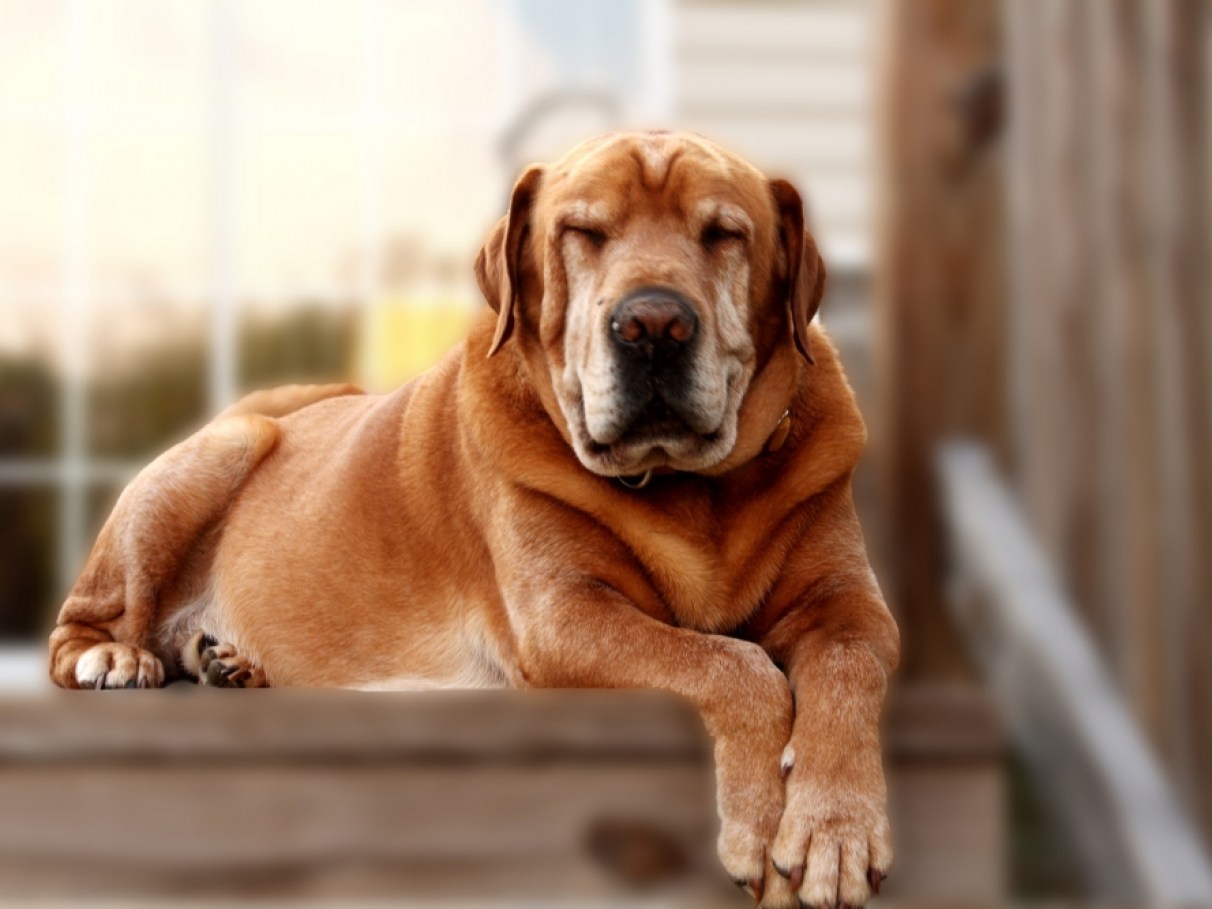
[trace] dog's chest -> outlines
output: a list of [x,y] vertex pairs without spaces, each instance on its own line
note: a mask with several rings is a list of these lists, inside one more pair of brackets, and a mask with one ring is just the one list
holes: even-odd
[[[708,525],[642,524],[633,534],[632,545],[658,594],[679,625],[709,632],[727,631],[741,625],[757,608],[776,579],[783,562],[780,546],[775,545],[765,527],[755,526],[758,522],[718,521]],[[690,526],[706,527],[699,531],[690,530]]]

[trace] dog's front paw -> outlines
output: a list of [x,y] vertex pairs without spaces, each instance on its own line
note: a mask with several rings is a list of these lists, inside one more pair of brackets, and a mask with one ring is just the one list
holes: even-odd
[[788,889],[798,897],[799,904],[819,909],[862,906],[870,897],[878,895],[880,884],[887,875],[892,862],[891,836],[885,808],[885,789],[878,754],[855,759],[846,770],[829,772],[810,766],[791,768],[787,786],[786,805],[772,852],[772,863]]
[[267,687],[264,671],[251,659],[238,653],[234,645],[219,642],[211,636],[199,631],[191,638],[181,653],[181,661],[184,668],[202,684],[214,687],[239,688]]
[[133,645],[118,643],[101,643],[93,646],[81,654],[76,663],[75,672],[76,683],[82,689],[97,689],[151,688],[161,686],[164,681],[163,667],[159,659],[149,652]]
[[751,792],[754,799],[751,812],[743,815],[732,814],[721,805],[721,824],[717,847],[721,864],[734,883],[758,902],[762,900],[769,874],[767,857],[771,843],[777,830],[781,798],[774,797],[771,792],[760,792],[755,789]]
[[794,712],[790,688],[786,677],[758,647],[738,648],[747,672],[733,688],[731,727],[717,735],[715,750],[720,831],[717,846],[720,860],[731,879],[758,902],[769,899],[773,875],[770,863],[771,848],[783,813],[785,787],[779,759],[791,733]]

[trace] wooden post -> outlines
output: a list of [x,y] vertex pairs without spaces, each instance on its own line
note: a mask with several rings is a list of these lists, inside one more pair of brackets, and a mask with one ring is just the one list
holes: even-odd
[[1086,17],[1090,35],[1091,92],[1089,107],[1091,207],[1088,214],[1093,239],[1090,295],[1098,301],[1098,316],[1090,327],[1096,340],[1095,377],[1098,457],[1094,465],[1101,514],[1094,536],[1099,582],[1093,592],[1111,634],[1103,641],[1138,718],[1155,714],[1159,695],[1151,681],[1159,676],[1157,640],[1134,605],[1153,598],[1157,583],[1156,532],[1149,503],[1154,499],[1152,453],[1147,430],[1149,388],[1136,378],[1150,375],[1147,360],[1149,323],[1141,317],[1147,308],[1146,265],[1138,227],[1145,202],[1137,176],[1143,167],[1139,137],[1142,131],[1141,58],[1133,1],[1090,4]]
[[1212,760],[1207,729],[1212,723],[1212,676],[1207,665],[1210,657],[1208,611],[1212,603],[1208,555],[1212,540],[1212,501],[1209,497],[1210,428],[1207,418],[1212,379],[1201,342],[1201,328],[1206,330],[1211,295],[1208,290],[1209,215],[1207,211],[1209,134],[1207,79],[1209,12],[1207,3],[1188,0],[1150,0],[1145,6],[1147,127],[1150,258],[1155,376],[1154,433],[1158,448],[1158,513],[1162,638],[1165,650],[1165,713],[1161,720],[1161,742],[1183,789],[1202,803],[1208,830],[1212,831],[1212,788],[1202,776]]
[[1212,789],[1198,771],[1212,762],[1212,625],[1207,608],[1212,596],[1212,372],[1206,350],[1212,326],[1209,302],[1209,52],[1212,12],[1199,0],[1057,0],[1049,4],[1004,3],[1010,103],[1007,169],[1011,196],[1010,355],[1013,473],[1032,525],[1109,660],[1134,713],[1186,798],[1201,807],[1205,831],[1212,831]]
[[962,661],[945,613],[941,589],[942,562],[936,492],[930,461],[934,444],[947,433],[968,432],[1005,444],[1002,203],[1000,163],[994,151],[1000,111],[1000,4],[995,0],[892,0],[883,6],[886,36],[881,104],[879,257],[876,278],[878,405],[871,433],[889,517],[884,538],[876,542],[890,571],[889,598],[900,619],[905,640],[904,673],[910,677],[937,677],[963,673]]

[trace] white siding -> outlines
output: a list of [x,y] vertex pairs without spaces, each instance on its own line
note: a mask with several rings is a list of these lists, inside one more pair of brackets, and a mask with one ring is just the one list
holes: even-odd
[[769,172],[791,179],[805,196],[812,221],[830,256],[840,264],[863,266],[868,258],[868,230],[871,217],[870,169],[873,4],[868,0],[676,0],[674,21],[673,112],[676,121],[738,151]]

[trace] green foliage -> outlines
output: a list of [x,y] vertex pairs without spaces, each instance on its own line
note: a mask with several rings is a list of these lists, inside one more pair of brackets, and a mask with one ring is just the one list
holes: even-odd
[[52,489],[41,487],[20,488],[0,487],[0,639],[33,637],[46,630],[47,606],[54,594],[57,511],[57,496]]
[[121,364],[110,370],[100,368],[87,390],[87,443],[90,456],[101,459],[145,460],[189,434],[204,422],[208,405],[207,355],[203,342],[195,338],[180,338],[145,354],[131,363]]
[[0,357],[0,459],[51,457],[57,450],[60,400],[58,379],[45,361],[31,357]]
[[357,335],[357,311],[351,306],[338,310],[305,305],[283,319],[249,319],[241,328],[238,373],[241,390],[248,391],[293,382],[326,382],[347,380],[353,375],[353,357]]
[[[0,486],[0,639],[29,637],[42,631],[41,623],[45,614],[40,608],[53,592],[57,511],[55,490],[43,487],[19,488]],[[59,382],[48,363],[36,357],[0,357],[0,459],[25,459],[53,457],[57,449],[60,406]]]

